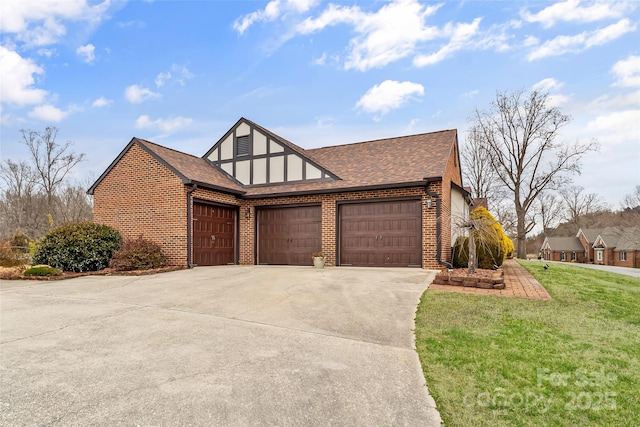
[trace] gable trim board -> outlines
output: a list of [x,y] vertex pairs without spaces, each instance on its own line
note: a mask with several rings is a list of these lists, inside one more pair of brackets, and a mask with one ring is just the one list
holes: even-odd
[[[341,206],[365,203],[378,203],[378,209],[390,206],[390,202],[414,200],[421,206],[413,215],[411,231],[407,231],[409,220],[403,216],[373,219],[387,223],[389,235],[377,239],[366,251],[387,250],[388,256],[377,255],[377,265],[407,265],[439,269],[437,257],[442,254],[445,261],[450,261],[451,221],[443,216],[451,214],[451,194],[454,189],[464,195],[459,167],[456,130],[444,131],[309,150],[305,150],[242,117],[203,157],[197,157],[134,137],[87,192],[94,195],[94,221],[114,226],[126,237],[144,236],[159,243],[168,253],[171,264],[192,266],[194,257],[194,233],[201,232],[194,229],[194,206],[211,204],[235,211],[235,236],[232,244],[236,253],[234,262],[241,264],[257,264],[265,260],[260,247],[259,216],[269,208],[282,215],[295,211],[276,211],[288,207],[319,206],[320,250],[325,253],[328,265],[341,265]],[[253,184],[253,172],[249,171],[249,184],[243,184],[206,157],[216,153],[217,161],[221,161],[221,144],[230,140],[232,145],[225,147],[225,156],[232,160],[247,156],[260,159],[272,152],[267,147],[272,141],[281,145],[285,156],[291,154],[302,158],[303,166],[292,182]],[[313,244],[303,232],[296,243],[301,254],[309,250],[308,257],[299,255],[295,263],[311,263],[311,252],[316,252],[317,235]],[[256,148],[251,137],[237,146],[237,138],[252,135],[254,131],[265,136],[265,143]],[[305,163],[321,169],[321,179],[313,175],[306,180]],[[401,248],[400,242],[412,241],[415,248],[408,252]],[[426,198],[438,198],[435,207],[427,208]],[[281,228],[291,221],[296,222],[295,216],[290,220],[283,216]],[[442,208],[443,218],[437,218],[436,207]],[[401,203],[396,203],[394,209],[404,209]],[[305,227],[303,220],[302,225],[295,223],[292,227]]]

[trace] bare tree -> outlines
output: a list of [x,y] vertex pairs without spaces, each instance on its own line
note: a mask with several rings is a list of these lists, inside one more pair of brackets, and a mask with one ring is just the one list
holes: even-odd
[[46,196],[48,213],[52,214],[54,207],[54,195],[63,182],[65,178],[74,166],[85,159],[84,153],[78,154],[70,151],[71,146],[71,142],[60,144],[56,142],[58,132],[58,128],[50,126],[43,131],[26,130],[22,128],[21,132],[23,140],[22,142],[29,149],[37,178],[36,182],[43,190]]
[[621,207],[626,210],[631,209],[640,208],[640,185],[635,185],[635,189],[632,193],[626,194],[621,203]]
[[566,207],[565,219],[578,227],[586,226],[587,224],[583,223],[583,219],[589,215],[601,212],[607,209],[607,205],[603,202],[601,197],[596,193],[584,194],[584,187],[580,186],[568,186],[559,191]]
[[91,220],[93,215],[92,210],[92,201],[85,191],[88,186],[70,184],[66,184],[56,195],[56,212],[60,222],[65,223]]
[[483,149],[489,153],[489,161],[498,178],[507,189],[513,200],[516,218],[517,255],[522,258],[526,258],[526,237],[535,225],[535,220],[530,213],[536,199],[543,190],[556,189],[568,181],[566,174],[580,173],[580,159],[587,152],[598,149],[598,142],[593,140],[586,144],[574,143],[561,143],[557,141],[560,130],[570,121],[570,117],[564,114],[556,107],[549,105],[549,94],[540,92],[519,90],[514,92],[499,92],[487,111],[475,110],[472,126],[480,131]]
[[32,238],[38,238],[55,223],[59,224],[66,222],[91,219],[91,201],[81,186],[68,183],[69,174],[73,167],[84,159],[84,154],[77,154],[71,151],[71,143],[58,144],[56,140],[58,128],[48,127],[43,131],[21,130],[22,141],[29,149],[31,159],[18,161],[7,159],[0,164],[0,235],[7,236],[19,229]]
[[562,217],[565,207],[562,198],[560,198],[555,194],[549,191],[541,192],[537,200],[537,205],[535,208],[540,218],[543,228],[543,234],[547,235],[549,229],[558,224]]
[[16,230],[20,230],[31,236],[39,234],[43,229],[39,225],[46,215],[42,208],[44,203],[37,191],[34,180],[34,172],[27,162],[23,161],[16,162],[7,158],[0,166],[0,210],[2,221],[0,221],[0,235],[7,236],[11,234]]
[[492,208],[491,212],[499,223],[503,226],[504,231],[506,235],[513,237],[517,236],[517,219],[513,207],[513,203],[505,199],[504,198],[501,202],[492,204]]

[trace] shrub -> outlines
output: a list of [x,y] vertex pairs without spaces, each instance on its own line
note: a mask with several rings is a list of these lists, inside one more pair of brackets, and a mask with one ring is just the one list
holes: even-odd
[[17,253],[25,254],[29,253],[29,245],[30,241],[29,237],[19,230],[17,230],[14,234],[9,242],[13,251]]
[[10,242],[6,242],[0,241],[0,267],[13,267],[28,264],[28,260],[24,254],[14,251]]
[[[513,245],[510,239],[505,235],[502,227],[498,221],[483,207],[478,207],[471,212],[470,217],[470,221],[474,226],[473,233],[476,246],[476,252],[479,268],[490,269],[495,265],[501,266],[508,253],[513,252]],[[454,267],[468,267],[469,252],[468,247],[469,241],[469,237],[459,237],[454,244]]]
[[67,271],[79,272],[88,271],[96,271],[106,267],[115,251],[119,249],[122,239],[118,231],[111,227],[90,222],[79,222],[60,226],[52,230],[42,238],[34,254],[34,263],[44,264]]
[[133,240],[128,239],[124,241],[120,249],[114,255],[109,265],[116,270],[143,270],[156,268],[160,268],[166,266],[166,258],[158,244],[145,239],[141,235],[137,239]]
[[32,275],[33,276],[58,276],[62,274],[62,271],[47,265],[38,265],[29,268],[22,273],[26,276]]

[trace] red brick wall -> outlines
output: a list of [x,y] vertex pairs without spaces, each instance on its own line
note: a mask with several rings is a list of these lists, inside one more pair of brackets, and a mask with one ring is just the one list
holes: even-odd
[[595,261],[594,252],[592,245],[586,239],[582,233],[580,233],[578,238],[580,241],[583,247],[584,247],[588,257],[584,262],[593,262]]
[[630,268],[640,267],[640,264],[638,264],[638,260],[640,260],[640,251],[626,251],[626,260],[621,262],[620,257],[620,251],[612,252],[612,258],[611,256],[612,264],[610,265],[625,267],[632,267]]
[[[94,218],[96,222],[107,224],[117,228],[126,238],[141,235],[162,245],[171,265],[187,265],[187,215],[186,196],[188,187],[184,186],[181,180],[139,146],[134,144],[96,188],[94,194]],[[422,238],[423,242],[422,261],[423,268],[441,268],[436,260],[436,213],[435,204],[430,210],[426,206],[425,186],[411,188],[354,192],[244,200],[224,193],[199,188],[192,192],[192,198],[239,207],[239,264],[252,265],[255,260],[255,206],[284,205],[303,203],[320,203],[322,207],[322,250],[327,258],[327,265],[336,265],[337,202],[341,201],[377,199],[417,196],[423,199],[422,228]],[[451,261],[450,210],[450,179],[461,185],[457,152],[452,152],[444,182],[429,183],[429,191],[437,194],[441,199],[441,255],[444,260]],[[250,217],[245,213],[250,210]]]
[[134,238],[141,236],[162,245],[170,265],[185,265],[187,240],[186,223],[186,190],[180,179],[167,168],[156,160],[138,145],[134,144],[94,190],[94,219],[96,223],[106,224],[118,229],[124,238]]
[[[561,255],[562,251],[547,251],[545,258],[552,261],[557,261],[562,262]],[[583,251],[576,251],[577,260],[573,262],[584,263],[585,261],[585,257]],[[564,262],[571,262],[572,258],[572,251],[565,251],[566,258]]]

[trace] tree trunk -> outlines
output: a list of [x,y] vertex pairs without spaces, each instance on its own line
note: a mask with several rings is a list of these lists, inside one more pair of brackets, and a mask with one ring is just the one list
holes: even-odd
[[476,247],[473,229],[470,229],[469,243],[468,246],[469,251],[468,262],[468,274],[474,274],[477,267],[477,258]]
[[517,219],[517,257],[521,259],[526,259],[527,252],[526,247],[526,219],[524,209],[516,207]]

